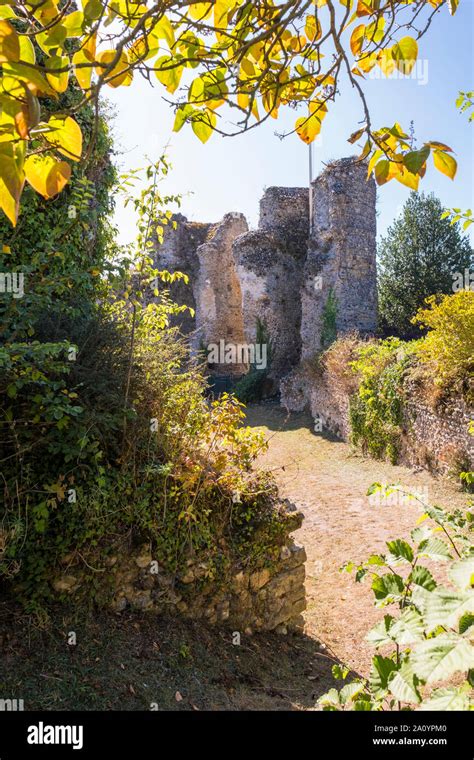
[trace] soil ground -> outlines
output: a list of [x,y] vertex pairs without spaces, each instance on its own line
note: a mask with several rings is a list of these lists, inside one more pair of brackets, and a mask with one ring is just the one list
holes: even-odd
[[306,515],[302,527],[294,536],[307,551],[306,582],[308,607],[305,614],[307,635],[322,642],[335,660],[341,660],[362,675],[368,675],[372,649],[364,640],[366,633],[381,617],[381,610],[373,607],[373,595],[368,584],[356,584],[352,575],[339,570],[346,561],[361,562],[374,553],[386,551],[385,541],[397,538],[408,538],[424,508],[416,499],[399,497],[396,505],[385,502],[373,506],[366,494],[372,483],[396,484],[406,492],[415,492],[430,503],[448,507],[465,506],[466,498],[457,485],[444,478],[437,479],[425,470],[398,466],[364,457],[349,445],[331,436],[314,432],[311,417],[305,414],[288,414],[278,405],[264,404],[248,408],[247,424],[265,430],[270,450],[260,459],[260,465],[274,472],[282,496],[289,499]]

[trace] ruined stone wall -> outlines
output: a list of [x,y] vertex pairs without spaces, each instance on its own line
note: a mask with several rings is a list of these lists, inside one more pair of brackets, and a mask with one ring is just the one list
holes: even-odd
[[302,359],[310,358],[322,349],[323,321],[324,310],[331,292],[336,297],[336,313],[335,326],[338,332],[358,331],[363,334],[375,331],[377,319],[376,268],[376,189],[374,179],[367,180],[367,166],[353,158],[347,158],[331,163],[313,183],[313,226],[310,236],[304,270],[301,297],[301,325]]
[[[469,433],[469,424],[473,417],[473,410],[468,408],[462,398],[453,398],[435,408],[431,407],[416,387],[408,382],[404,395],[404,417],[398,462],[411,466],[417,465],[443,473],[452,470],[456,462],[463,462],[466,469],[474,469],[474,439]],[[342,389],[340,383],[327,372],[316,378],[301,366],[281,382],[281,403],[290,411],[300,411],[307,408],[315,421],[321,420],[324,428],[346,441],[350,441],[349,393]]]
[[[132,609],[170,616],[176,615],[203,620],[213,625],[232,626],[233,630],[249,633],[269,629],[285,634],[290,629],[302,629],[304,624],[302,613],[306,607],[305,592],[305,550],[293,540],[291,533],[302,526],[303,514],[287,501],[280,503],[280,508],[286,510],[286,530],[281,542],[274,547],[253,567],[234,565],[216,575],[212,560],[207,560],[201,556],[188,559],[176,574],[166,572],[154,556],[153,548],[148,543],[138,547],[123,546],[120,551],[106,559],[107,573],[103,580],[99,603],[117,612]],[[86,585],[88,570],[79,556],[71,555],[66,559],[64,570],[51,581],[56,594],[73,598]]]
[[301,343],[300,338],[301,310],[300,294],[302,282],[303,263],[306,255],[309,224],[309,207],[308,190],[304,188],[287,188],[271,187],[265,192],[260,204],[259,229],[237,238],[233,247],[242,292],[243,316],[247,342],[252,343],[257,340],[257,323],[261,323],[269,336],[271,357],[270,376],[275,379],[282,377],[299,361]]
[[[232,246],[234,240],[249,229],[243,214],[231,213],[224,216],[223,221],[211,228],[204,243],[197,248],[198,273],[195,286],[196,316],[196,344],[207,347],[211,344],[219,345],[222,340],[226,344],[241,345],[245,342],[241,287],[236,269]],[[248,363],[228,363],[213,362],[210,367],[215,374],[241,375],[248,371]]]
[[[329,165],[313,184],[313,230],[309,231],[309,193],[307,188],[268,187],[260,201],[259,229],[250,231],[242,214],[227,214],[219,224],[195,224],[177,216],[177,230],[166,230],[164,243],[157,248],[157,266],[189,274],[190,284],[177,283],[171,287],[171,295],[181,304],[185,303],[195,309],[195,320],[187,313],[175,319],[185,334],[192,334],[193,346],[206,348],[211,344],[254,345],[262,341],[262,327],[265,337],[269,374],[275,385],[301,362],[324,348],[322,339],[325,307],[330,292],[336,297],[335,328],[340,332],[356,330],[362,333],[374,331],[376,325],[375,210],[375,185],[372,179],[367,182],[365,165],[352,159],[342,159]],[[248,370],[248,363],[215,364],[209,366],[213,374],[240,375]]]
[[284,634],[289,629],[302,629],[304,624],[302,613],[306,607],[304,582],[306,554],[304,549],[289,538],[286,544],[281,548],[278,560],[271,566],[251,571],[244,569],[234,571],[224,584],[206,580],[207,568],[205,562],[189,561],[187,570],[175,578],[161,572],[154,572],[153,555],[148,546],[119,560],[113,570],[115,589],[112,608],[119,611],[129,608],[149,611],[156,614],[179,615],[193,619],[205,620],[212,625],[232,626],[234,630],[245,631],[276,630]]
[[[174,214],[172,222],[164,227],[163,243],[159,244],[155,240],[154,266],[160,270],[167,270],[173,273],[177,271],[182,272],[188,276],[189,280],[187,285],[182,279],[169,286],[171,298],[179,305],[186,305],[195,310],[196,306],[196,283],[198,275],[199,263],[196,254],[197,249],[206,239],[212,227],[212,224],[189,222],[186,217],[181,214]],[[180,314],[171,317],[171,325],[179,327],[183,334],[189,334],[195,330],[195,319],[187,309]]]

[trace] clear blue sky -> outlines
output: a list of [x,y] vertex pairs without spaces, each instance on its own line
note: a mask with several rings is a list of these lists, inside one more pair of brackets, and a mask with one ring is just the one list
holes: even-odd
[[[308,148],[295,134],[281,141],[275,134],[292,128],[296,112],[287,109],[278,121],[270,120],[263,125],[239,137],[223,138],[214,134],[205,146],[201,144],[187,125],[177,134],[171,131],[174,118],[171,109],[161,98],[161,84],[153,89],[140,78],[130,88],[108,89],[107,96],[116,109],[115,134],[122,153],[117,159],[121,170],[144,165],[144,156],[157,157],[166,147],[174,169],[165,187],[167,192],[183,194],[182,212],[193,221],[218,221],[227,211],[242,211],[252,227],[257,224],[258,202],[264,188],[272,185],[303,186],[308,182]],[[397,119],[406,130],[413,119],[419,143],[431,139],[443,141],[454,149],[459,166],[454,182],[430,167],[419,188],[425,192],[433,191],[446,206],[474,208],[474,125],[456,111],[455,105],[458,89],[474,90],[474,0],[463,0],[457,13],[452,18],[444,8],[420,43],[420,80],[427,76],[428,82],[423,85],[416,78],[367,80],[365,86],[375,126],[391,126]],[[315,176],[327,160],[350,155],[354,152],[347,138],[362,117],[360,102],[348,84],[344,83],[342,94],[332,106],[324,124],[321,143],[314,147]],[[378,234],[383,234],[400,210],[409,191],[393,180],[378,191]],[[133,212],[118,204],[116,219],[122,242],[129,242],[135,237]]]

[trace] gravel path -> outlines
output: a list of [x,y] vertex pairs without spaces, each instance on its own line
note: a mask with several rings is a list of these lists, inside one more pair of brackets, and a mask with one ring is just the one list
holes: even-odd
[[364,676],[368,674],[372,649],[364,641],[365,634],[381,617],[381,611],[373,607],[373,595],[368,584],[356,584],[351,574],[339,572],[340,565],[349,560],[362,561],[373,553],[385,551],[385,541],[400,537],[408,537],[423,509],[413,500],[400,499],[398,504],[371,504],[366,494],[369,487],[375,481],[403,486],[408,492],[414,490],[432,503],[451,507],[465,504],[465,497],[454,484],[445,479],[436,479],[427,472],[368,459],[354,452],[348,444],[313,432],[311,418],[304,414],[287,414],[280,406],[266,404],[248,407],[246,424],[264,429],[269,441],[269,451],[260,458],[260,466],[273,471],[283,496],[289,498],[305,515],[303,527],[294,535],[307,551],[307,587],[306,634],[324,644],[328,652]]

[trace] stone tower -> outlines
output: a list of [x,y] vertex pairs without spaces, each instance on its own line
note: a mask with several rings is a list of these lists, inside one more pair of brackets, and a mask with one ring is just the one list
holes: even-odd
[[361,334],[375,331],[377,319],[376,261],[376,187],[373,178],[367,179],[367,165],[353,158],[345,158],[330,164],[312,184],[313,202],[313,224],[310,232],[301,293],[301,328],[302,358],[309,358],[324,347],[321,340],[323,332],[324,313],[329,298],[335,303],[335,325],[337,332],[357,331]]
[[286,373],[299,359],[301,343],[300,337],[301,309],[300,293],[308,240],[309,209],[308,192],[306,188],[290,188],[270,187],[264,194],[260,203],[259,228],[236,239],[233,246],[242,293],[242,304],[246,338],[249,344],[257,340],[258,324],[263,325],[270,340],[271,364],[269,370],[271,378],[277,379]]

